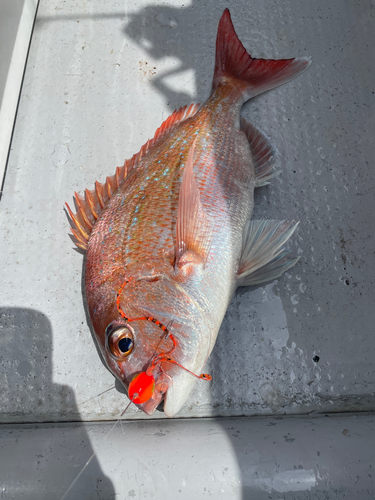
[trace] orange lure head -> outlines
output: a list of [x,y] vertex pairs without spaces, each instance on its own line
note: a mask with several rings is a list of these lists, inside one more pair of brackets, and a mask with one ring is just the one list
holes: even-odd
[[147,372],[141,372],[133,378],[129,385],[128,392],[129,398],[133,403],[137,404],[141,404],[147,402],[154,395],[155,387],[155,380],[153,375],[148,375]]
[[[185,368],[174,360],[171,356],[171,352],[175,349],[173,348],[170,353],[163,353],[157,356],[148,369],[144,372],[140,373],[134,377],[129,385],[128,394],[131,401],[136,404],[148,403],[146,407],[152,406],[155,396],[155,379],[152,373],[155,369],[158,363],[159,363],[163,360],[176,365],[197,378],[209,381],[213,378],[208,374],[204,373],[198,376]],[[170,336],[175,346],[177,345],[174,338],[170,333]]]

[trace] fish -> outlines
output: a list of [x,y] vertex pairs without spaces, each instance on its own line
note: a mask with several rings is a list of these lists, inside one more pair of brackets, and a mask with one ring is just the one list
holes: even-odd
[[72,228],[72,237],[78,247],[86,252],[85,271],[85,293],[88,311],[99,349],[108,368],[127,390],[130,402],[150,416],[163,401],[165,415],[172,418],[179,412],[199,379],[209,381],[212,377],[202,371],[214,346],[222,321],[236,289],[277,279],[297,262],[285,245],[298,224],[293,221],[252,220],[255,188],[266,185],[281,172],[276,169],[275,150],[265,134],[241,116],[241,108],[246,101],[293,79],[306,70],[311,62],[308,57],[276,60],[252,58],[240,41],[234,29],[229,10],[225,9],[219,22],[212,91],[205,104],[185,106],[173,113],[139,151],[103,183],[96,182],[93,190],[86,189],[84,196],[74,192],[75,214],[66,203]]

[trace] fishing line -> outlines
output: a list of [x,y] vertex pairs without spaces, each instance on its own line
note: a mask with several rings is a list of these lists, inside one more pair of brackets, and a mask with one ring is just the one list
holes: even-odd
[[117,293],[116,302],[116,304],[118,311],[124,320],[125,319],[128,323],[140,320],[146,320],[154,323],[155,324],[165,332],[168,332],[168,330],[160,321],[153,317],[149,316],[144,316],[135,318],[131,318],[125,314],[120,304],[120,296],[124,288],[133,278],[129,278],[124,281],[124,282]]
[[[146,320],[152,322],[162,329],[165,334],[161,336],[155,348],[153,353],[150,357],[150,365],[155,356],[162,341],[166,340],[170,335],[170,329],[172,326],[174,321],[173,319],[165,326],[159,321],[157,319],[150,316],[149,317],[143,316],[145,317],[131,318],[126,315],[121,306],[120,301],[120,297],[122,292],[124,288],[133,278],[127,278],[124,282],[117,293],[116,300],[116,304],[118,311],[122,318],[128,322],[132,322],[138,320]],[[172,351],[176,347],[175,342]]]
[[[73,481],[66,492],[65,493],[60,499],[61,500],[65,500],[66,497],[78,480],[85,470],[89,465],[94,457],[96,456],[96,452],[94,452],[87,461],[86,463]],[[122,422],[121,418],[125,413],[133,402],[131,399],[128,405],[127,405],[121,414],[120,418],[116,421],[112,427],[106,435],[103,440],[103,442],[108,439],[109,436],[119,422],[121,423],[121,429],[123,433],[122,426]],[[90,398],[83,403],[82,404],[95,398],[115,388],[115,386],[112,387],[102,392],[96,396],[92,398]]]
[[78,405],[82,405],[104,394],[114,389],[115,389],[116,386],[114,385],[98,394],[97,395],[90,398],[80,403],[78,403]]
[[128,405],[127,405],[121,414],[120,417],[122,417],[131,405],[133,402],[131,399]]
[[167,325],[165,333],[160,337],[159,341],[156,346],[152,355],[150,358],[150,364],[153,359],[154,359],[159,347],[162,342],[162,341],[167,340],[167,339],[170,335],[170,331],[169,331],[173,324],[173,321],[175,320],[171,320]]
[[[85,470],[89,465],[92,460],[96,455],[96,454],[95,450],[94,452],[87,461],[86,463],[73,481],[66,492],[65,493],[60,499],[61,500],[65,500],[68,494],[76,483]],[[119,418],[114,424],[110,430],[106,435],[103,440],[103,442],[107,439],[120,420]]]

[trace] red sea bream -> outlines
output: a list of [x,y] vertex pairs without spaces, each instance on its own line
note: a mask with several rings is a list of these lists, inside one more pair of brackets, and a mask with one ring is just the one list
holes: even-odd
[[216,46],[216,58],[211,96],[202,106],[192,105],[174,112],[131,160],[127,160],[105,184],[96,183],[94,191],[85,190],[85,196],[75,194],[76,215],[69,208],[76,244],[87,252],[85,274],[86,301],[98,344],[108,367],[127,389],[130,400],[150,416],[163,399],[166,416],[175,416],[188,398],[198,378],[211,378],[200,374],[213,348],[226,310],[237,287],[257,284],[277,278],[296,263],[283,246],[296,227],[294,222],[267,220],[252,221],[254,188],[267,184],[274,175],[274,151],[265,134],[239,116],[241,107],[248,99],[289,81],[307,69],[310,59],[266,60],[252,58],[246,51],[234,31],[229,11],[225,9],[219,24]]

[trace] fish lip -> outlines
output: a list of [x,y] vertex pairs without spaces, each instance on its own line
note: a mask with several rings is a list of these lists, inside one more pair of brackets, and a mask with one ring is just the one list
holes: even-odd
[[[186,371],[180,371],[177,376],[173,376],[173,382],[165,395],[164,402],[164,412],[167,417],[175,417],[181,410],[187,402],[194,388],[199,381],[200,377],[196,375],[195,377],[191,374],[199,373],[203,370],[206,360],[202,360],[202,364],[198,365],[189,366],[190,373]],[[212,380],[210,376],[207,380]]]
[[163,372],[158,376],[156,377],[155,382],[155,388],[154,392],[152,396],[149,400],[142,404],[136,405],[149,416],[152,416],[155,410],[159,405],[164,398],[167,392],[173,381],[171,377],[167,373]]
[[174,377],[173,382],[170,386],[168,391],[165,396],[164,401],[164,412],[167,417],[174,417],[181,409],[186,402],[189,396],[196,384],[198,380],[186,372],[182,372],[176,377]]

